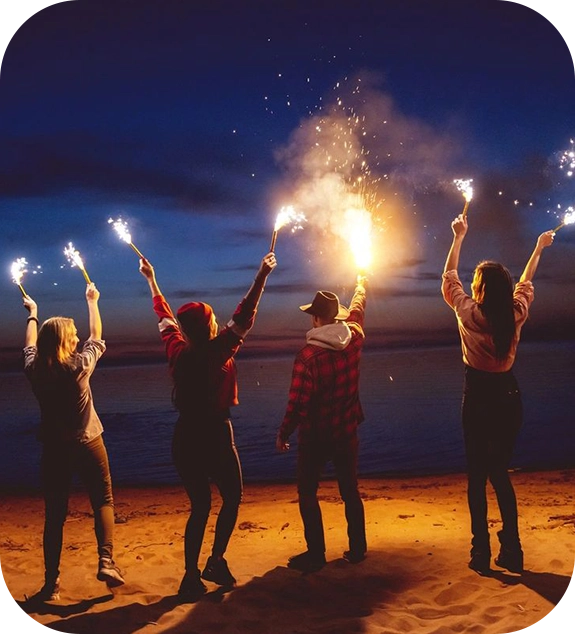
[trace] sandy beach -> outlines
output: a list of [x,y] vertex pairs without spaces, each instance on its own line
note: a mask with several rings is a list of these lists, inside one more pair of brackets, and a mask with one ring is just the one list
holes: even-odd
[[[226,558],[239,583],[228,593],[209,583],[208,594],[196,604],[177,604],[176,594],[183,571],[183,533],[189,505],[182,489],[175,487],[116,489],[116,561],[125,574],[127,585],[111,591],[95,578],[97,560],[89,504],[83,490],[72,494],[61,567],[61,600],[41,605],[27,600],[43,583],[42,548],[43,503],[39,496],[4,495],[0,507],[0,556],[4,580],[14,601],[3,599],[3,612],[13,625],[6,632],[42,631],[37,622],[57,631],[81,634],[232,633],[390,633],[447,634],[451,633],[498,634],[518,631],[538,623],[533,632],[570,631],[556,625],[573,613],[573,587],[556,609],[570,584],[575,558],[575,470],[512,474],[518,498],[526,571],[521,577],[495,567],[491,577],[481,577],[467,568],[470,537],[464,475],[392,479],[361,479],[360,489],[365,503],[369,552],[367,560],[353,566],[340,557],[347,546],[345,518],[335,481],[324,481],[319,491],[326,533],[328,564],[320,571],[306,576],[285,567],[288,557],[305,549],[294,484],[247,484],[238,522]],[[200,562],[202,566],[209,553],[219,498],[216,494]],[[490,489],[490,519],[493,554],[498,554],[495,534],[500,524],[494,496]]]

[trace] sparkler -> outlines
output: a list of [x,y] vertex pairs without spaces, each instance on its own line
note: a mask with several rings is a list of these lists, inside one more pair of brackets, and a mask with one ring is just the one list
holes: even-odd
[[270,246],[270,252],[274,251],[278,233],[280,229],[288,224],[293,224],[292,228],[292,232],[302,228],[302,223],[308,221],[302,212],[295,211],[294,207],[290,205],[281,208],[276,218]]
[[463,217],[466,217],[469,205],[469,203],[473,196],[473,189],[471,185],[474,179],[456,179],[453,181],[459,191],[461,191],[465,199],[465,204],[462,213]]
[[141,259],[145,259],[143,255],[132,242],[131,235],[128,228],[127,222],[119,218],[115,220],[111,218],[108,219],[108,223],[113,225],[113,227],[117,234],[120,239],[128,244]]
[[11,266],[11,274],[13,282],[18,286],[23,296],[26,297],[26,293],[21,283],[22,279],[24,275],[27,271],[26,267],[28,263],[25,258],[21,257],[16,259]]
[[563,221],[552,231],[556,232],[563,227],[567,225],[575,224],[575,210],[573,207],[569,207],[566,212],[564,216]]
[[78,251],[76,250],[71,242],[69,242],[67,247],[65,247],[64,252],[66,257],[72,266],[77,266],[82,272],[87,284],[90,284],[91,282],[86,270],[82,259]]
[[361,273],[366,271],[371,264],[372,260],[372,242],[371,238],[372,220],[371,214],[365,209],[348,209],[345,214],[346,238],[355,260],[356,265]]
[[566,171],[568,177],[571,177],[573,175],[575,168],[575,160],[574,141],[572,138],[570,141],[570,149],[564,151],[561,157],[559,162],[560,169],[567,168]]

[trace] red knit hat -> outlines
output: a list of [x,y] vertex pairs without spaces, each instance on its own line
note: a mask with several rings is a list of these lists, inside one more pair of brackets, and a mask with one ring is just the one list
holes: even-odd
[[177,317],[186,336],[191,340],[202,339],[209,339],[210,331],[210,324],[213,313],[212,307],[207,304],[199,302],[190,302],[180,307],[177,312]]

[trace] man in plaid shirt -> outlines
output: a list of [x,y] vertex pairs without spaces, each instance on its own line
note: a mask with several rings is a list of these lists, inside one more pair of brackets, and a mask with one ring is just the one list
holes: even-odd
[[366,298],[366,278],[359,275],[349,310],[340,304],[337,295],[328,291],[318,291],[312,303],[299,308],[311,315],[313,328],[306,334],[307,343],[296,356],[286,413],[277,435],[276,447],[281,453],[289,449],[288,438],[298,428],[297,482],[300,511],[308,550],[289,559],[288,567],[307,572],[318,570],[325,565],[325,542],[321,512],[317,497],[320,475],[327,461],[331,460],[335,468],[348,526],[349,550],[344,552],[344,559],[352,563],[363,561],[367,549],[363,503],[358,491],[357,470],[358,445],[357,428],[364,418],[359,396],[359,363],[365,337],[363,327]]

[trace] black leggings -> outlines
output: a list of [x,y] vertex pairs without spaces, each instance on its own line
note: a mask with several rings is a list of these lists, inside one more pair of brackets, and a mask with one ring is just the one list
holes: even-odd
[[211,507],[211,493],[210,480],[215,483],[222,498],[222,506],[217,519],[212,555],[221,557],[225,553],[236,522],[243,489],[241,467],[234,441],[233,430],[230,419],[207,422],[207,433],[191,431],[185,426],[185,421],[180,419],[176,427],[172,450],[174,462],[191,503],[191,512],[187,522],[185,533],[185,567],[187,572],[193,573],[198,567],[198,560]]
[[516,496],[508,472],[516,438],[522,423],[522,404],[520,392],[512,371],[501,373],[481,372],[466,365],[462,417],[467,463],[468,485],[468,500],[471,518],[472,547],[490,553],[487,514],[486,484],[489,478],[495,491],[503,525],[499,537],[502,544],[513,548],[519,544]]

